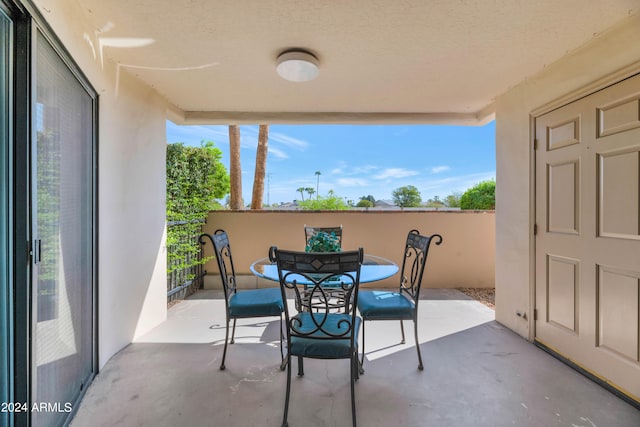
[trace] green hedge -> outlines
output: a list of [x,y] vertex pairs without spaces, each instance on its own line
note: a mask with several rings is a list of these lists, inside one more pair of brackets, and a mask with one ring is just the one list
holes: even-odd
[[200,250],[197,239],[192,238],[200,233],[202,223],[206,220],[209,210],[221,208],[216,199],[220,199],[229,193],[230,185],[228,172],[220,160],[222,156],[221,150],[215,147],[213,142],[202,142],[200,147],[194,147],[186,146],[182,143],[167,144],[166,168],[166,215],[168,224],[178,221],[184,222],[167,228],[167,273],[188,268],[206,262],[206,259],[199,260],[197,256]]
[[485,210],[495,210],[495,188],[496,184],[495,180],[487,180],[479,183],[465,192],[460,199],[460,206],[462,209]]

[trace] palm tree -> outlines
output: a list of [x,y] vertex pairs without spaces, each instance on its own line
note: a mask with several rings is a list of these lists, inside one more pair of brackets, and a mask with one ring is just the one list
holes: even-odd
[[319,196],[319,178],[321,174],[321,172],[320,171],[316,171],[315,174],[317,177],[317,182],[316,191],[317,199]]
[[306,187],[308,188],[305,188],[305,190],[308,194],[309,195],[309,199],[310,201],[311,197],[315,192],[316,191],[312,188],[310,187]]
[[241,173],[240,150],[240,131],[238,125],[229,125],[230,160],[230,209],[235,210],[240,210],[243,208],[242,203],[242,190]]
[[252,196],[251,209],[261,210],[263,206],[264,182],[266,171],[266,165],[268,149],[268,133],[269,125],[259,125],[259,131],[258,142],[256,154],[256,161]]
[[296,191],[300,193],[301,195],[302,201],[304,201],[304,193],[306,189],[303,187],[301,187],[296,190]]

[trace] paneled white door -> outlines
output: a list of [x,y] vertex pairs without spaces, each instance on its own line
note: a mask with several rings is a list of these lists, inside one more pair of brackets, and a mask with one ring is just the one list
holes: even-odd
[[640,398],[640,74],[536,118],[535,124],[536,152],[536,309],[535,334],[538,341],[637,400]]

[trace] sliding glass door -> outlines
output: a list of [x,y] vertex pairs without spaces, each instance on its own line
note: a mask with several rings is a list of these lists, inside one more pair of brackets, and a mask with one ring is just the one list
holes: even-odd
[[96,302],[97,194],[97,94],[61,46],[31,2],[0,0],[0,404],[0,426],[61,426],[67,423],[97,369]]
[[31,166],[32,170],[32,231],[34,238],[32,305],[32,402],[57,402],[60,410],[31,413],[33,425],[59,425],[69,416],[68,412],[94,373],[94,213],[94,133],[95,99],[62,59],[60,54],[43,34],[36,30],[35,39],[35,85],[33,89]]

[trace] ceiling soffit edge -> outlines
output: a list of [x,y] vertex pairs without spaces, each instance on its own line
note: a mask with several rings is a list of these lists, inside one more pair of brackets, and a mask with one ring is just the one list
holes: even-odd
[[479,126],[483,125],[493,120],[495,111],[494,104],[492,103],[475,113],[452,113],[448,112],[428,113],[387,113],[383,112],[375,113],[329,112],[251,112],[229,111],[181,111],[175,107],[168,112],[170,120],[179,125],[204,125],[253,124],[263,123],[276,124],[437,124]]

